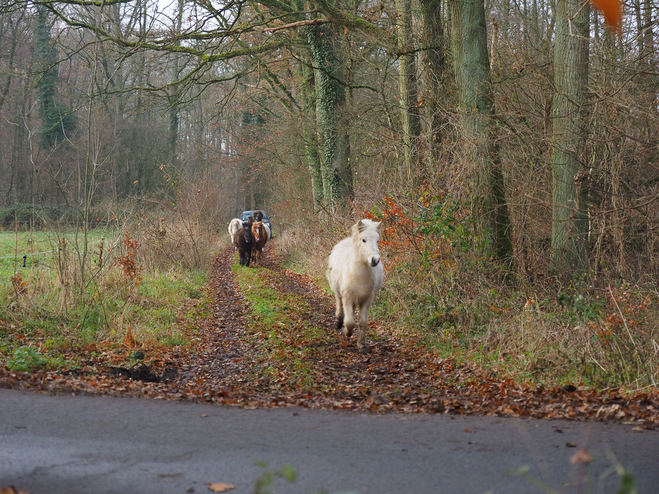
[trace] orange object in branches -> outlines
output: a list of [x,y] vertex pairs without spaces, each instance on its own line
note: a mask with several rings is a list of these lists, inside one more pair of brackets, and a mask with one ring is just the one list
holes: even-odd
[[592,5],[598,10],[603,13],[606,22],[614,32],[618,32],[620,29],[622,17],[622,5],[620,0],[591,0]]
[[128,279],[135,280],[138,285],[141,281],[139,274],[141,270],[136,261],[136,257],[138,252],[138,242],[130,237],[130,233],[126,233],[123,242],[126,248],[126,255],[118,259],[118,264],[122,267],[124,274]]

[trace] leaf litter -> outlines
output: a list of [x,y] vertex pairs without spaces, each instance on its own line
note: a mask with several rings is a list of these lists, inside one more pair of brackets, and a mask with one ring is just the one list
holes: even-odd
[[[439,357],[414,338],[390,335],[380,323],[371,322],[368,334],[369,353],[363,354],[334,328],[333,297],[322,291],[308,277],[282,269],[274,248],[270,248],[263,268],[239,268],[256,270],[259,281],[283,298],[295,299],[295,310],[285,309],[281,323],[270,324],[267,332],[237,284],[231,268],[235,257],[232,246],[218,252],[207,291],[209,315],[180,319],[192,344],[185,347],[157,347],[142,349],[140,362],[128,367],[119,365],[127,360],[134,347],[123,347],[123,354],[110,344],[98,343],[84,355],[77,356],[85,363],[76,371],[11,372],[0,367],[0,387],[93,395],[97,394],[206,402],[250,408],[291,406],[384,413],[434,413],[555,419],[615,421],[634,424],[636,430],[656,427],[659,423],[659,396],[656,391],[627,394],[617,389],[599,391],[573,385],[550,387],[533,385],[495,376],[476,365]],[[267,345],[267,337],[281,341],[280,347]]]
[[215,492],[226,492],[235,488],[235,484],[218,483],[214,483],[212,484],[208,484],[208,487],[210,491]]

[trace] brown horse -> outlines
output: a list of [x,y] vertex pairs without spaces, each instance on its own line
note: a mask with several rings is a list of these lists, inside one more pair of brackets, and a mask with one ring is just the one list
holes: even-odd
[[241,266],[249,266],[252,250],[254,243],[254,237],[252,233],[252,226],[253,224],[251,216],[236,233],[232,235],[233,242],[239,252]]
[[254,265],[261,265],[262,251],[265,245],[269,238],[269,233],[267,227],[260,221],[255,221],[252,225],[251,229],[254,240],[252,246],[252,257],[254,260]]

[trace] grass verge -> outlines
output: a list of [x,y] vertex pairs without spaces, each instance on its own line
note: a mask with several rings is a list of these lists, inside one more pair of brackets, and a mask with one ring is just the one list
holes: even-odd
[[[183,346],[188,343],[182,323],[189,311],[198,310],[208,276],[204,269],[187,269],[180,265],[147,268],[146,260],[140,256],[140,244],[113,231],[95,231],[89,235],[88,254],[83,280],[80,239],[78,232],[58,233],[24,233],[0,232],[0,287],[0,365],[5,364],[10,370],[25,371],[40,369],[70,369],[78,367],[81,358],[102,348],[110,348],[115,352],[130,352],[140,348],[155,348],[159,346]],[[23,268],[21,252],[41,254],[29,256]]]

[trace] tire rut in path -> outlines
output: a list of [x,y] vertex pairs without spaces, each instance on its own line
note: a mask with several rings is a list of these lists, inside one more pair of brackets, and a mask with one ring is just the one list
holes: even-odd
[[369,352],[366,356],[357,351],[354,338],[349,341],[334,328],[333,299],[316,287],[308,277],[284,270],[272,247],[265,258],[263,274],[259,273],[268,283],[268,270],[278,275],[276,285],[270,285],[285,296],[294,295],[302,301],[297,317],[324,329],[328,334],[327,342],[310,344],[314,378],[314,387],[304,386],[294,381],[273,383],[259,378],[257,345],[248,345],[245,329],[247,305],[235,284],[231,267],[235,255],[231,247],[221,251],[216,260],[210,286],[214,299],[211,305],[212,313],[201,325],[197,352],[182,369],[180,383],[183,387],[202,386],[204,395],[215,401],[252,406],[294,405],[317,408],[358,409],[383,411],[406,407],[411,411],[442,411],[442,400],[418,389],[436,386],[436,378],[428,379],[428,373],[421,368],[412,376],[409,372],[417,365],[409,363],[420,356],[410,355],[406,348],[385,338],[373,338],[370,330]]

